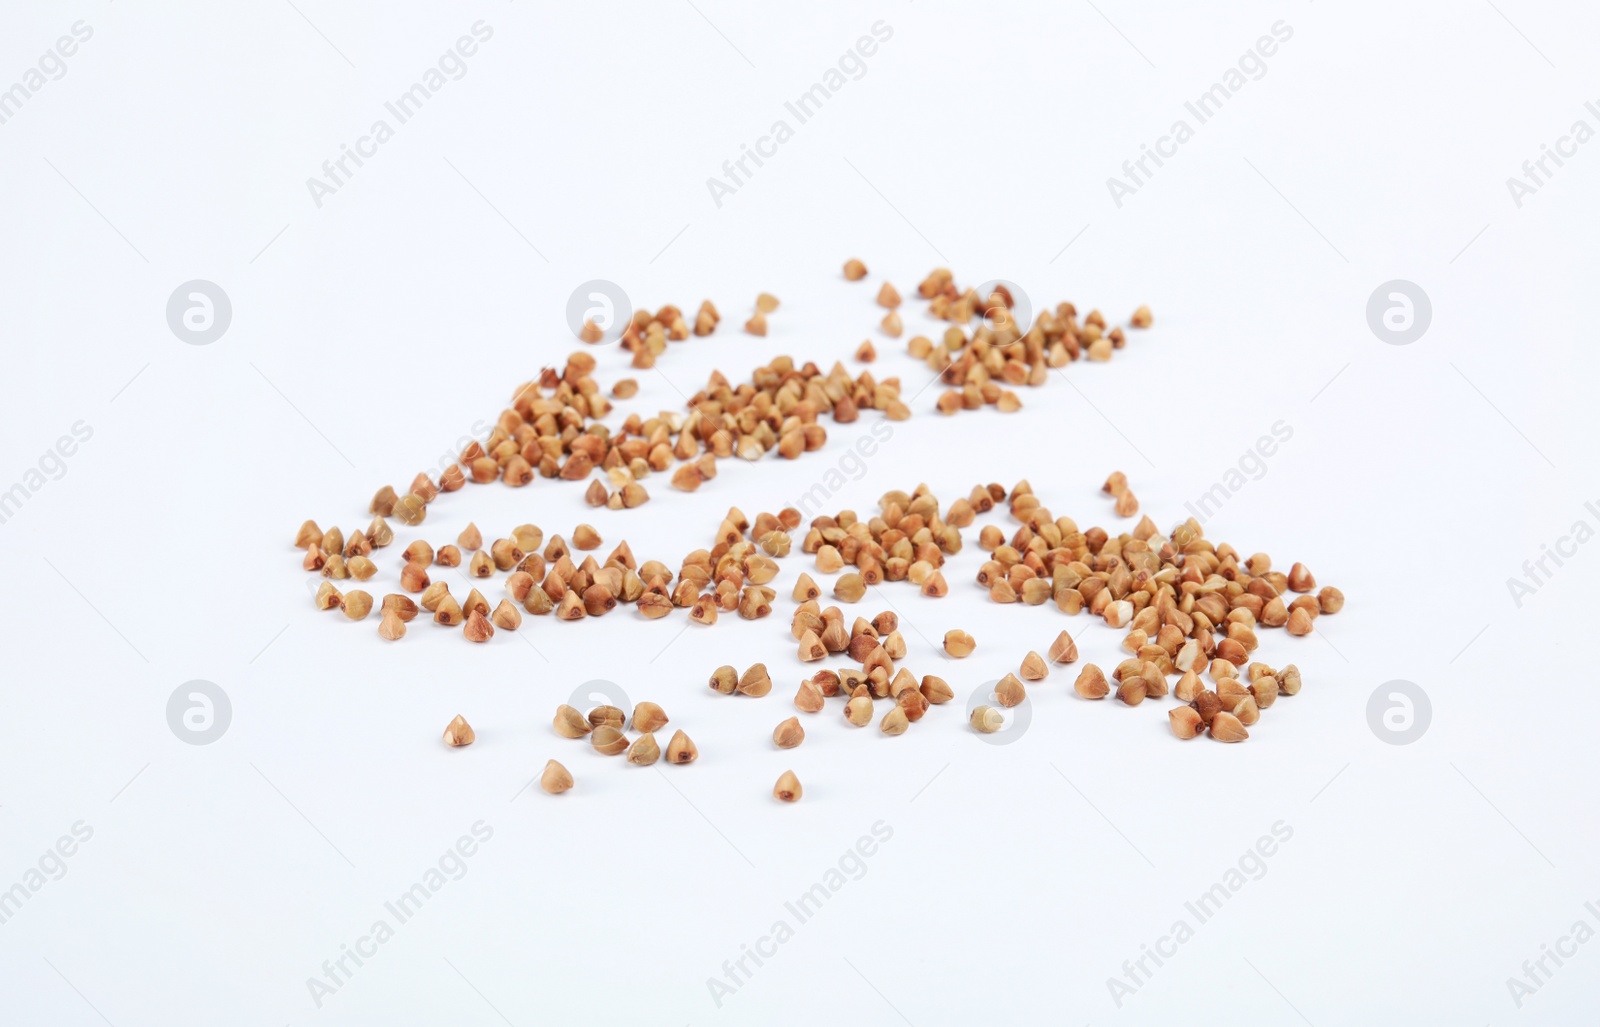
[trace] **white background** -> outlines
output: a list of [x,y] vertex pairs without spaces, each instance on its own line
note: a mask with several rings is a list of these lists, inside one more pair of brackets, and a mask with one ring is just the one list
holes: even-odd
[[[1600,946],[1584,946],[1518,1009],[1505,981],[1592,913],[1596,825],[1581,797],[1595,767],[1589,657],[1595,552],[1584,548],[1518,608],[1505,583],[1600,501],[1586,412],[1597,363],[1578,285],[1593,278],[1600,144],[1583,148],[1519,209],[1504,183],[1587,112],[1600,15],[1559,3],[1232,3],[1222,15],[1175,3],[581,4],[122,3],[10,4],[0,31],[0,87],[18,79],[80,18],[95,34],[0,130],[0,334],[7,355],[0,487],[10,487],[78,420],[94,435],[0,530],[6,672],[0,682],[0,888],[10,887],[78,820],[94,835],[0,930],[0,990],[10,1024],[569,1023],[1574,1023],[1596,1003]],[[577,347],[563,316],[574,285],[605,277],[648,307],[713,298],[726,317],[715,336],[672,345],[655,372],[632,372],[618,350],[601,351],[600,381],[639,377],[638,411],[677,409],[715,367],[737,379],[778,353],[828,364],[876,337],[876,373],[920,389],[928,372],[874,329],[884,277],[906,294],[934,266],[1124,318],[1148,302],[1158,322],[1107,365],[1075,364],[1023,396],[1025,411],[937,417],[932,387],[836,505],[869,511],[882,491],[926,482],[948,503],[978,482],[1029,480],[1054,513],[1117,529],[1102,479],[1119,468],[1164,529],[1280,418],[1295,435],[1207,526],[1210,537],[1307,565],[1349,603],[1305,640],[1268,632],[1261,658],[1303,668],[1305,692],[1270,709],[1245,745],[1173,740],[1160,702],[1083,704],[1060,669],[1032,692],[1032,726],[1011,745],[984,745],[952,703],[896,739],[848,727],[831,704],[791,753],[770,745],[802,673],[786,628],[800,555],[785,562],[775,616],[703,629],[624,612],[567,626],[544,618],[480,647],[419,621],[401,644],[311,607],[292,534],[305,517],[354,530],[378,485],[403,485],[502,407],[517,384]],[[527,520],[566,535],[581,520],[671,566],[710,538],[726,506],[774,511],[818,482],[877,417],[870,413],[798,462],[737,463],[692,496],[653,476],[645,508],[590,512],[572,484],[469,488],[436,502],[419,535],[442,544],[473,519],[490,539]],[[953,594],[937,602],[892,584],[851,611],[901,610],[913,673],[946,676],[963,698],[1069,626],[1088,661],[1114,666],[1118,633],[1053,609],[992,606],[971,581],[981,555],[972,544],[946,568]],[[701,747],[693,767],[633,768],[552,734],[552,709],[592,678],[661,704]],[[495,33],[452,81],[319,210],[305,185],[479,19]],[[1104,184],[1280,19],[1294,38],[1120,209]],[[720,209],[705,185],[880,18],[894,37]],[[480,819],[494,831],[467,867],[318,1009],[306,985]],[[1113,979],[1280,820],[1294,837],[1135,994],[1113,1001]],[[720,1007],[707,986],[880,820],[894,836]],[[187,346],[165,324],[167,296],[197,277],[227,290],[234,321],[217,343]],[[1432,297],[1432,327],[1411,346],[1385,345],[1366,325],[1367,296],[1398,277]],[[232,726],[212,745],[187,745],[167,726],[167,697],[197,677],[230,695]],[[1397,678],[1431,697],[1432,725],[1413,745],[1390,746],[1368,725],[1368,697]],[[779,684],[762,700],[715,696],[702,683],[715,665],[760,660]],[[519,790],[554,756],[579,780],[562,798]],[[783,297],[765,340],[738,331],[760,289]],[[978,637],[977,656],[950,662],[931,644],[958,625]],[[459,712],[477,727],[476,745],[449,751],[439,732]],[[792,766],[807,788],[795,807],[770,799],[772,780]],[[394,588],[399,543],[369,590]],[[839,278],[850,255],[871,266],[867,283]]]

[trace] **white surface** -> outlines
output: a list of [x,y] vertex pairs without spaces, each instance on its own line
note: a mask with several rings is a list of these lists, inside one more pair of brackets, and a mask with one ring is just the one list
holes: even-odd
[[[1577,289],[1593,275],[1600,147],[1584,146],[1519,210],[1504,181],[1583,116],[1599,15],[1576,4],[1234,4],[1224,16],[1174,4],[776,5],[351,5],[84,4],[7,9],[0,37],[0,85],[19,77],[78,18],[95,34],[0,132],[4,486],[81,419],[94,436],[0,531],[7,672],[0,688],[0,888],[15,882],[79,819],[94,835],[0,932],[7,1023],[1092,1023],[1574,1023],[1595,1005],[1599,948],[1587,944],[1517,1009],[1505,981],[1589,914],[1596,825],[1580,795],[1593,772],[1595,696],[1573,644],[1593,618],[1591,546],[1517,609],[1505,582],[1600,499],[1586,412],[1597,361]],[[589,277],[621,281],[638,304],[718,302],[722,331],[672,348],[632,407],[677,408],[713,367],[737,376],[778,353],[831,362],[874,333],[876,284],[887,276],[906,294],[935,265],[1124,317],[1148,301],[1158,322],[1107,366],[1074,364],[1013,415],[935,416],[931,388],[838,504],[866,511],[882,491],[929,482],[942,498],[1027,476],[1054,512],[1109,525],[1103,476],[1125,469],[1147,511],[1166,527],[1278,418],[1295,436],[1210,524],[1211,536],[1308,565],[1350,603],[1304,641],[1270,632],[1262,656],[1304,668],[1305,693],[1270,710],[1245,746],[1174,741],[1163,708],[1079,703],[1060,670],[1034,692],[1034,724],[1013,746],[983,745],[952,704],[897,739],[848,728],[831,706],[787,754],[768,741],[799,679],[786,614],[704,630],[622,614],[569,626],[540,619],[481,648],[417,622],[401,645],[311,608],[290,538],[303,517],[354,529],[379,484],[403,484],[573,342],[562,318],[568,292]],[[490,538],[527,519],[564,534],[582,519],[675,567],[729,506],[773,510],[822,478],[874,415],[800,461],[734,465],[692,497],[653,477],[644,509],[588,512],[576,486],[474,487],[436,503],[422,535],[443,542],[473,518]],[[949,567],[952,597],[928,602],[892,585],[858,609],[903,611],[914,671],[944,674],[964,696],[1070,625],[1088,660],[1114,665],[1116,633],[1047,608],[993,607],[976,592],[974,545]],[[552,708],[593,677],[659,703],[701,746],[694,767],[639,771],[550,733]],[[304,183],[480,18],[495,30],[467,67],[319,210]],[[1119,210],[1104,184],[1280,18],[1295,32],[1254,80]],[[719,210],[704,184],[880,18],[895,32],[852,81]],[[480,819],[494,837],[319,1010],[306,985]],[[894,832],[853,880],[719,1008],[706,986],[880,820]],[[1294,837],[1120,1009],[1106,986],[1280,820]],[[205,348],[175,340],[162,315],[174,286],[197,277],[222,283],[235,308],[229,333]],[[1368,294],[1394,277],[1420,282],[1434,304],[1432,329],[1409,347],[1378,342],[1364,321]],[[1418,682],[1434,705],[1431,730],[1411,746],[1387,746],[1367,725],[1368,696],[1392,678]],[[195,677],[227,690],[234,721],[217,743],[187,746],[167,727],[167,696]],[[713,666],[759,659],[779,683],[765,700],[717,697],[701,683]],[[579,779],[560,800],[518,790],[554,755]],[[784,299],[765,341],[735,330],[762,288]],[[952,664],[926,641],[960,625],[980,640],[975,658]],[[882,340],[874,373],[926,380],[900,344]],[[477,745],[447,752],[438,734],[458,711],[478,728]],[[797,807],[770,801],[771,782],[791,765],[807,787]],[[872,267],[866,284],[837,277],[852,254]],[[612,351],[599,379],[629,374]]]

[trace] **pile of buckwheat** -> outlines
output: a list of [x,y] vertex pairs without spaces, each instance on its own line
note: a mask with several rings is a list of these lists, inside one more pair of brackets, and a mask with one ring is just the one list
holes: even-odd
[[[1122,631],[1124,656],[1109,672],[1085,662],[1072,685],[1077,697],[1136,705],[1171,695],[1167,713],[1173,736],[1242,742],[1277,698],[1300,693],[1301,671],[1252,661],[1261,628],[1307,636],[1318,616],[1339,612],[1344,596],[1298,563],[1281,573],[1267,556],[1209,540],[1192,517],[1164,534],[1148,515],[1118,533],[1050,514],[1027,482],[981,485],[946,503],[925,487],[884,493],[867,519],[846,508],[805,522],[796,508],[748,515],[730,506],[704,547],[669,562],[637,558],[625,540],[609,549],[594,526],[578,523],[565,538],[525,523],[490,541],[473,524],[437,547],[419,536],[406,543],[398,560],[398,588],[376,603],[379,637],[398,642],[421,611],[474,644],[523,628],[524,614],[564,621],[606,616],[622,605],[651,620],[683,611],[692,623],[710,627],[723,612],[754,621],[773,614],[781,561],[806,557],[818,575],[834,575],[827,595],[808,570],[793,576],[790,636],[802,664],[837,662],[801,680],[791,702],[800,715],[818,716],[834,698],[846,723],[900,736],[956,694],[943,677],[913,673],[897,613],[848,618],[844,611],[881,585],[900,581],[937,600],[953,594],[942,570],[980,516],[1003,508],[1014,528],[983,524],[975,542],[987,554],[974,583],[995,604],[1055,605],[1065,615],[1089,614]],[[376,607],[370,592],[335,583],[368,582],[380,572],[375,554],[397,543],[391,519],[416,529],[441,495],[496,481],[517,489],[542,479],[585,483],[589,506],[632,510],[651,500],[642,481],[663,473],[679,491],[693,491],[716,477],[721,459],[798,458],[827,444],[826,422],[852,424],[868,411],[897,422],[913,416],[898,379],[777,357],[737,384],[715,371],[682,411],[628,414],[614,429],[604,424],[617,401],[637,395],[637,382],[622,378],[606,394],[593,377],[597,361],[582,350],[518,387],[486,438],[470,443],[436,480],[419,473],[403,493],[385,485],[372,497],[367,528],[345,533],[306,520],[295,536],[305,570],[324,576],[314,604],[360,622]],[[905,347],[947,386],[933,404],[939,413],[1022,407],[1014,388],[1046,385],[1050,372],[1079,359],[1109,360],[1129,339],[1099,313],[1060,303],[1024,327],[1011,315],[1015,301],[1003,285],[984,298],[939,268],[917,286],[931,316],[950,323],[938,341],[914,336]],[[553,731],[634,765],[693,763],[699,750],[682,729],[662,749],[654,733],[669,722],[660,704],[645,701],[634,709],[557,707]],[[674,342],[715,333],[721,315],[707,299],[690,324],[675,305],[636,313],[620,334],[634,367],[650,369]],[[1075,638],[1064,629],[1040,651],[1029,650],[992,690],[999,708],[1017,707],[1059,667],[1079,661]],[[765,664],[711,671],[709,686],[720,694],[760,699],[774,688]],[[493,603],[475,586],[460,599],[429,569],[461,567],[486,589],[498,575],[503,596]],[[1118,517],[1132,518],[1140,508],[1124,474],[1115,471],[1102,485]],[[901,336],[900,293],[886,281],[877,293],[883,335]],[[806,738],[800,717],[790,715],[771,732],[776,747],[793,750]],[[556,795],[574,787],[573,774],[552,758],[539,779],[544,791]],[[779,300],[762,292],[744,330],[763,337]],[[972,731],[991,734],[1005,725],[1000,709],[980,704],[967,719]],[[947,658],[965,659],[979,644],[966,630],[951,629],[942,641]],[[458,715],[443,732],[450,747],[474,743],[474,729]],[[777,800],[795,802],[803,788],[792,770],[773,787]],[[1151,326],[1150,308],[1141,306],[1128,321],[1131,329]],[[866,266],[854,259],[844,265],[845,280],[864,280]],[[878,355],[869,339],[854,354],[864,364]],[[599,343],[601,330],[586,322],[579,338]]]

